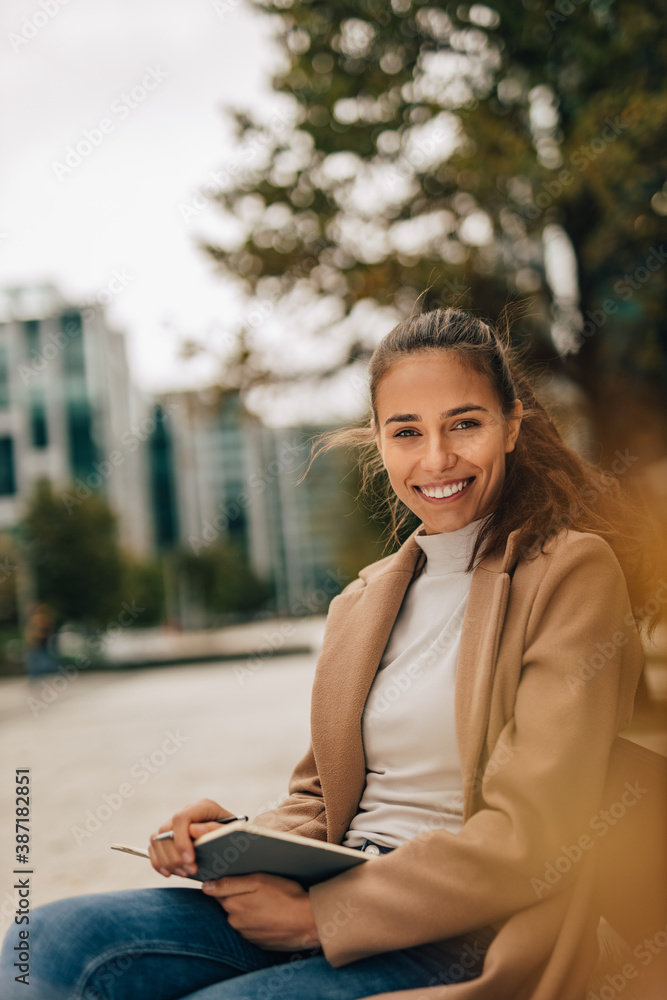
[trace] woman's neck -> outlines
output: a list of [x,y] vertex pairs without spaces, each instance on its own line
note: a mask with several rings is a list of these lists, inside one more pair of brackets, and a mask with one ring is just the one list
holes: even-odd
[[416,542],[425,553],[426,557],[425,574],[429,576],[438,575],[445,573],[466,572],[468,568],[478,534],[485,518],[480,518],[463,527],[451,532],[444,532],[433,534],[426,534],[422,525],[415,536]]

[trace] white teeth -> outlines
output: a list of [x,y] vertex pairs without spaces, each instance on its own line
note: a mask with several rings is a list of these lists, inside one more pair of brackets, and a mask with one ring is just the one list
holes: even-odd
[[420,487],[421,492],[431,498],[435,498],[439,499],[448,497],[453,495],[460,491],[470,483],[471,479],[467,479],[442,487],[430,488]]

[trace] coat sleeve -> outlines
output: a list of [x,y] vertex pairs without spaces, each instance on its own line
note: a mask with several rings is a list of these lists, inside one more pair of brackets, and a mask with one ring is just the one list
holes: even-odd
[[307,752],[294,769],[289,785],[289,796],[274,809],[259,815],[253,820],[257,825],[321,840],[327,840],[327,830],[325,806],[319,777],[311,745]]
[[609,545],[591,534],[570,533],[556,552],[538,557],[547,560],[526,626],[521,671],[512,717],[506,724],[484,767],[478,806],[457,835],[441,829],[417,837],[389,853],[310,889],[310,899],[326,957],[334,967],[369,955],[442,940],[491,924],[501,924],[512,914],[569,889],[577,875],[577,862],[600,835],[595,826],[613,739],[628,722],[643,657],[622,571]]

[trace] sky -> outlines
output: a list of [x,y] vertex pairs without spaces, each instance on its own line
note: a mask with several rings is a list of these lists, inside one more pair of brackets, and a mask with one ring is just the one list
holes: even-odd
[[232,327],[241,307],[230,286],[215,275],[210,260],[197,246],[197,238],[223,235],[223,219],[206,192],[216,184],[215,177],[240,157],[222,108],[232,106],[257,109],[262,116],[284,114],[285,108],[271,91],[270,78],[280,59],[269,18],[241,0],[4,0],[0,10],[0,132],[3,144],[0,179],[0,287],[52,281],[70,302],[105,305],[108,323],[125,334],[133,381],[146,392],[208,384],[216,378],[216,362],[203,356],[187,362],[179,354],[183,340]]

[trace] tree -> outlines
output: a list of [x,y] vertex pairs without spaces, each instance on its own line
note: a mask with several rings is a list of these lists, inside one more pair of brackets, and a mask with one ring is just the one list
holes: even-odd
[[121,601],[135,597],[123,592],[123,564],[117,538],[116,519],[103,496],[94,493],[86,499],[67,504],[62,501],[70,494],[56,495],[49,480],[41,480],[36,485],[25,514],[23,528],[36,598],[52,606],[59,623],[70,621],[82,623],[89,628],[102,627],[117,619],[122,610]]
[[[244,167],[217,191],[217,202],[236,226],[236,237],[223,245],[203,244],[225,274],[241,285],[249,298],[246,319],[239,330],[237,355],[228,359],[226,380],[243,388],[299,374],[327,378],[366,359],[379,335],[426,290],[424,305],[460,305],[493,317],[513,298],[527,302],[515,334],[536,356],[569,373],[591,399],[601,459],[630,446],[653,458],[665,448],[664,417],[667,396],[666,255],[660,240],[667,203],[664,135],[667,113],[665,5],[625,0],[558,0],[551,6],[539,0],[434,5],[424,0],[256,0],[276,21],[285,65],[273,81],[284,107],[268,120],[237,110],[235,121]],[[290,332],[290,350],[269,334],[273,325]]]
[[18,618],[17,595],[17,582],[18,554],[15,540],[8,533],[0,533],[0,629],[9,624],[16,625]]
[[158,561],[142,561],[125,556],[123,563],[123,593],[128,595],[128,600],[134,601],[136,605],[142,609],[140,616],[132,623],[139,627],[148,627],[158,625],[162,622],[165,612],[165,585],[162,567]]
[[212,618],[244,615],[262,608],[271,596],[272,588],[257,578],[248,565],[241,552],[231,542],[217,542],[196,555],[186,549],[177,554],[177,565],[178,575],[195,606],[203,609]]

